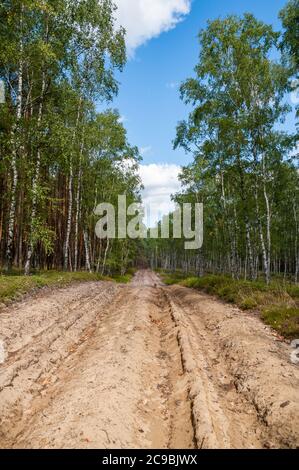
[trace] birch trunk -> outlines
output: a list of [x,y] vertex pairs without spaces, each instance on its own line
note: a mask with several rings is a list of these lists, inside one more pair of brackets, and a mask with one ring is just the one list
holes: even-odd
[[90,273],[92,272],[90,262],[90,252],[89,239],[88,235],[87,230],[84,230],[84,242],[85,250],[86,266],[86,270]]
[[[30,220],[30,226],[29,245],[26,259],[25,268],[25,275],[29,275],[30,271],[32,255],[34,250],[33,233],[33,229],[34,221],[36,217],[37,208],[38,188],[38,183],[40,174],[41,158],[41,154],[40,145],[38,145],[37,153],[37,157],[34,177],[32,187],[32,206]],[[46,75],[43,70],[42,77],[42,83],[41,96],[38,113],[37,127],[37,131],[40,131],[43,113],[44,96],[46,88]]]
[[255,278],[255,272],[254,267],[253,254],[251,241],[250,230],[250,225],[247,216],[246,217],[246,221],[245,225],[246,229],[246,237],[248,254],[249,274],[251,280]]
[[297,212],[297,208],[295,203],[293,203],[293,208],[295,224],[295,281],[296,285],[298,282],[299,262],[299,253],[298,238],[298,234],[299,230]]
[[78,268],[78,249],[79,227],[79,223],[81,212],[81,205],[80,196],[81,190],[82,168],[82,158],[84,145],[84,141],[82,140],[80,151],[79,166],[78,177],[78,181],[76,195],[76,205],[75,226],[75,231],[74,252],[74,271],[76,272]]
[[[40,176],[41,158],[41,153],[40,142],[38,142],[37,155],[35,170],[32,186],[32,204],[30,220],[29,243],[26,260],[25,267],[25,275],[29,275],[30,271],[31,263],[32,256],[34,251],[33,229],[34,222],[36,218],[38,197],[38,184]],[[43,63],[42,68],[42,81],[41,90],[40,101],[38,109],[37,128],[37,133],[40,133],[43,114],[44,101],[46,89],[46,74]],[[46,15],[45,22],[45,29],[44,40],[46,44],[48,44],[49,34],[49,25],[48,18]]]
[[[64,247],[64,270],[68,270],[69,262],[69,251],[70,239],[71,225],[73,205],[73,158],[71,154],[70,159],[69,173],[68,192],[68,208],[67,223],[65,240]],[[79,122],[80,116],[81,106],[82,100],[81,97],[78,106],[76,122],[73,137],[73,144],[75,141],[75,137]]]
[[103,262],[101,274],[104,275],[105,271],[107,256],[110,244],[110,240],[108,238],[107,241],[106,248],[105,250]]
[[263,157],[263,185],[264,197],[266,205],[266,217],[267,223],[266,221],[267,229],[267,266],[266,281],[268,285],[270,283],[271,273],[271,219],[271,212],[269,199],[267,191],[266,183],[265,166],[265,160]]
[[23,5],[21,5],[20,28],[21,37],[20,42],[20,57],[18,71],[18,82],[16,104],[16,123],[12,131],[12,159],[11,163],[12,173],[11,196],[8,221],[8,233],[6,253],[7,270],[10,270],[12,266],[12,252],[14,237],[14,233],[16,210],[16,193],[18,181],[17,162],[17,158],[20,142],[19,136],[20,128],[19,129],[22,112],[22,105],[23,83],[23,36],[22,38],[23,30]]
[[70,239],[71,223],[72,214],[73,200],[73,166],[71,160],[70,163],[69,173],[68,192],[68,208],[67,223],[65,240],[64,249],[64,270],[68,270],[69,262],[69,243]]
[[256,183],[255,190],[256,211],[257,223],[258,221],[259,236],[261,245],[263,262],[264,269],[264,273],[266,282],[268,282],[268,259],[266,247],[264,239],[263,229],[261,220],[260,216],[260,212],[258,198],[257,188],[257,184]]

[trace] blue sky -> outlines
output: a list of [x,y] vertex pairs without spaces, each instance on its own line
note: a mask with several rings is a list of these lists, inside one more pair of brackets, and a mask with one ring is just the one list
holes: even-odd
[[[169,194],[179,188],[174,169],[187,163],[193,158],[180,150],[174,151],[172,147],[177,122],[187,116],[188,110],[180,100],[178,88],[181,82],[192,75],[198,58],[199,47],[197,36],[200,29],[206,26],[207,20],[230,14],[242,14],[247,11],[255,14],[259,19],[272,24],[279,30],[281,26],[277,15],[287,0],[192,0],[121,0],[115,0],[119,7],[119,21],[127,26],[128,36],[129,59],[124,71],[119,77],[120,85],[119,95],[114,101],[113,106],[119,109],[127,129],[130,142],[140,148],[143,155],[143,177],[147,182],[147,195],[160,192],[161,200],[165,195],[167,186]],[[290,130],[294,130],[294,120],[290,116],[287,126]],[[167,168],[170,168],[171,177],[167,184]],[[154,184],[156,178],[159,173],[159,186]],[[163,179],[163,166],[165,174]]]

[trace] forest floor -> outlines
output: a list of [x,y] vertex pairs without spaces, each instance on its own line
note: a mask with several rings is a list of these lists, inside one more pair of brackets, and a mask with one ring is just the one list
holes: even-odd
[[224,303],[206,294],[181,286],[165,286],[157,275],[150,271],[139,271],[130,284],[124,285],[104,281],[90,282],[38,292],[0,311],[0,339],[2,343],[2,362],[0,346],[0,430],[0,448],[273,448],[295,447],[299,445],[299,406],[298,402],[299,368],[290,362],[291,348],[256,316]]

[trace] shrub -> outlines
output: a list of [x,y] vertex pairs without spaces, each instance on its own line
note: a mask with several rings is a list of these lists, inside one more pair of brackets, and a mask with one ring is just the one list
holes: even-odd
[[244,310],[248,310],[255,309],[258,305],[257,300],[252,297],[246,297],[240,304],[240,308],[241,308]]
[[273,306],[273,307],[262,310],[262,317],[265,322],[284,336],[292,338],[299,336],[299,308],[291,308],[284,306]]

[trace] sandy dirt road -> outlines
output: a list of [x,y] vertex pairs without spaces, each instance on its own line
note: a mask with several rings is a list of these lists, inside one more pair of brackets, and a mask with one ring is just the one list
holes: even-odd
[[291,363],[289,346],[282,342],[253,315],[243,313],[208,296],[179,286],[165,287],[152,271],[139,271],[130,285],[124,286],[101,282],[76,285],[68,288],[42,292],[0,312],[0,338],[3,342],[6,356],[0,367],[0,447],[27,448],[267,448],[299,447],[299,409],[298,402],[299,368]]

